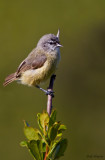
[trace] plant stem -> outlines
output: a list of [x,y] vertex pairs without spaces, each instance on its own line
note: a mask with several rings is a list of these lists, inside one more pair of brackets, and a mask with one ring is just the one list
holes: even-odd
[[[50,95],[48,95],[47,106],[47,111],[50,117],[51,114],[52,108],[52,98],[54,98]],[[56,77],[56,75],[52,75],[50,79],[49,88],[48,86],[48,91],[52,91],[53,93],[53,89],[54,81]],[[46,151],[45,155],[44,160],[47,160],[47,156],[48,152],[49,149],[47,145],[46,146]]]
[[[51,114],[52,106],[52,96],[50,95],[48,95],[47,107],[47,111],[50,117]],[[48,91],[52,91],[53,93],[53,88],[54,82],[56,75],[52,75],[50,79],[49,88],[48,86]]]
[[47,160],[47,156],[48,150],[48,146],[46,146],[46,151],[45,155],[44,160]]

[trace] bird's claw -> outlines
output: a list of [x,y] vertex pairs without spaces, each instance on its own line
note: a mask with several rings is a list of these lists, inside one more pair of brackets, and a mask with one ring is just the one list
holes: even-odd
[[54,97],[54,92],[52,91],[47,90],[46,95],[50,95],[50,96]]

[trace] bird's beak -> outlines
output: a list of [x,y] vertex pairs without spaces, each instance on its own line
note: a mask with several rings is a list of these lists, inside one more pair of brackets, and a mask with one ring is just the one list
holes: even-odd
[[62,45],[58,43],[57,46],[60,47],[64,47]]
[[56,36],[59,38],[60,31],[59,28]]

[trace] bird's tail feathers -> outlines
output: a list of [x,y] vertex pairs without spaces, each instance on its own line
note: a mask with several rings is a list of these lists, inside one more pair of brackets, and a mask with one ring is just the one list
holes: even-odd
[[5,78],[5,83],[4,81],[3,86],[5,86],[14,81],[15,79],[16,81],[16,73],[13,73],[11,74]]

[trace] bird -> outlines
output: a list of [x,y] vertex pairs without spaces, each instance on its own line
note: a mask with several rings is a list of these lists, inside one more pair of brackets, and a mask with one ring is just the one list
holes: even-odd
[[46,93],[48,95],[52,95],[54,94],[50,91],[44,89],[39,86],[40,85],[50,78],[51,75],[54,74],[58,66],[60,59],[60,47],[62,47],[62,45],[60,43],[59,36],[60,32],[58,29],[57,35],[51,34],[47,34],[41,37],[36,46],[29,54],[20,64],[16,71],[16,72],[11,74],[6,77],[4,82],[3,85],[6,86],[11,83],[11,82],[16,81],[22,84],[30,86],[34,86],[40,89]]

